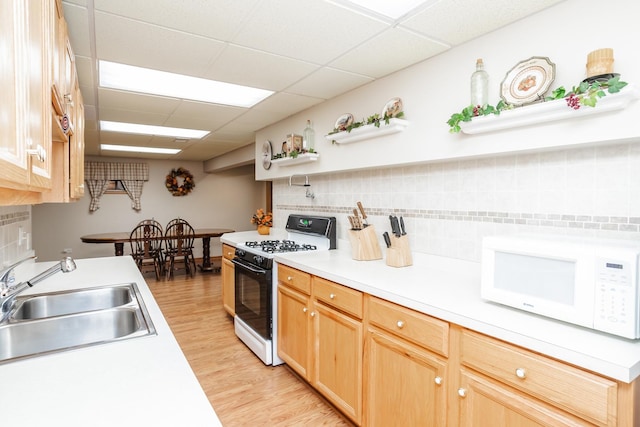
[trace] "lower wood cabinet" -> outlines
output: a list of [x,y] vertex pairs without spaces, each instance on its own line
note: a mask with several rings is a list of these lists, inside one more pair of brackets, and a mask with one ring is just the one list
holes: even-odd
[[235,317],[235,266],[231,261],[235,255],[235,249],[232,245],[223,244],[222,247],[221,275],[222,283],[222,299],[224,308],[230,316]]
[[293,268],[280,265],[278,269],[278,353],[285,362],[356,424],[366,426],[390,426],[557,427],[564,426],[633,427],[640,426],[640,379],[628,384],[610,379],[523,348],[401,306]]
[[618,423],[617,409],[618,395],[618,383],[613,381],[533,352],[469,330],[462,330],[460,341],[461,384],[458,393],[460,400],[460,425],[468,426],[485,425],[546,426],[605,426],[632,425]]
[[364,344],[362,318],[363,302],[361,293],[332,282],[283,266],[278,267],[278,355],[296,372],[329,400],[344,414],[357,424],[361,425],[362,409],[362,357]]
[[364,426],[446,426],[446,360],[440,358],[422,348],[383,331],[370,327],[367,331],[365,359],[364,392]]

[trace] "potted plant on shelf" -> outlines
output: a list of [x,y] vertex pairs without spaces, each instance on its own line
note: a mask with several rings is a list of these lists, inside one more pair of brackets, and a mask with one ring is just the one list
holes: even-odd
[[265,213],[264,209],[261,208],[256,210],[256,212],[251,219],[251,223],[256,224],[258,233],[262,235],[266,235],[270,234],[270,228],[272,225],[272,219],[273,221],[272,213]]

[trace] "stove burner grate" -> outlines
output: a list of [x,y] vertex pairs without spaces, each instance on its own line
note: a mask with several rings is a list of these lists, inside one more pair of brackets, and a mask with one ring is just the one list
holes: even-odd
[[244,243],[247,247],[259,249],[268,253],[276,253],[291,252],[302,251],[317,250],[317,246],[309,244],[300,244],[290,240],[268,240],[259,242],[255,241]]

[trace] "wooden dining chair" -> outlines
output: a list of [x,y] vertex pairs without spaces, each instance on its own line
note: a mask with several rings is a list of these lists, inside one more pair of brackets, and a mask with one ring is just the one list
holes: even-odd
[[164,273],[163,236],[163,230],[160,226],[151,222],[143,222],[137,224],[130,234],[131,255],[142,274],[146,266],[153,265],[157,280],[160,280]]
[[195,232],[193,228],[187,221],[180,219],[175,219],[169,222],[165,230],[165,240],[166,244],[165,253],[165,260],[166,276],[169,280],[174,277],[174,272],[176,268],[176,261],[184,263],[185,273],[193,277],[196,271],[196,264],[194,254],[194,248]]

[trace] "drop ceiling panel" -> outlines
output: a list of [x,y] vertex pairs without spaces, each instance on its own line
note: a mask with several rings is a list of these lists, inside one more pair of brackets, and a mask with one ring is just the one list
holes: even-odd
[[100,88],[98,93],[101,110],[105,109],[133,111],[163,115],[168,116],[174,112],[179,107],[181,100],[175,98],[171,98],[109,89]]
[[[199,108],[190,103],[192,105],[181,108],[169,117],[167,119],[164,124],[165,126],[204,130],[216,130],[243,113],[240,109],[226,108],[222,106],[214,106],[204,104]],[[193,112],[187,115],[187,111]],[[182,105],[188,104],[184,102]]]
[[133,20],[103,13],[96,13],[95,21],[96,31],[96,48],[97,54],[100,59],[132,65],[195,76],[201,76],[216,55],[220,53],[224,47],[224,43],[210,39]]
[[246,130],[256,131],[265,127],[286,117],[284,114],[266,110],[259,110],[255,109],[251,109],[241,116],[222,127],[217,131],[224,132],[243,132]]
[[117,15],[130,17],[141,21],[179,30],[193,34],[197,34],[221,40],[229,40],[243,25],[247,17],[259,0],[224,1],[198,0],[154,0],[146,1],[134,0],[94,0],[96,10],[107,11]]
[[90,44],[91,39],[92,39],[89,27],[89,18],[87,9],[73,4],[64,3],[63,8],[65,19],[67,23],[67,27],[72,43],[72,47],[74,54],[89,57],[93,56],[92,55]]
[[349,91],[374,80],[373,78],[327,67],[319,69],[312,74],[291,86],[287,88],[287,92],[319,98],[329,99],[338,95]]
[[110,121],[130,123],[163,126],[169,116],[145,112],[116,109],[112,109],[101,107],[99,120],[104,121]]
[[277,2],[263,1],[258,5],[246,24],[233,39],[234,43],[318,64],[325,64],[337,56],[344,53],[387,28],[384,23],[323,1],[311,0],[281,0]]
[[275,112],[280,114],[281,120],[295,113],[311,107],[323,101],[323,99],[281,92],[273,95],[262,102],[255,107],[256,109]]
[[425,55],[430,56],[436,55],[447,50],[449,46],[428,39],[413,32],[398,28],[393,28],[388,30],[371,40],[359,46],[350,52],[330,64],[333,67],[361,74],[367,74],[378,79],[393,72],[407,67],[423,60]]
[[231,82],[257,88],[280,91],[318,69],[317,65],[281,56],[233,45],[229,45],[216,60],[204,77],[226,82]]
[[402,23],[406,27],[448,43],[454,46],[504,26],[564,0],[515,1],[511,0],[496,0],[488,1],[466,0],[444,0],[436,3]]

